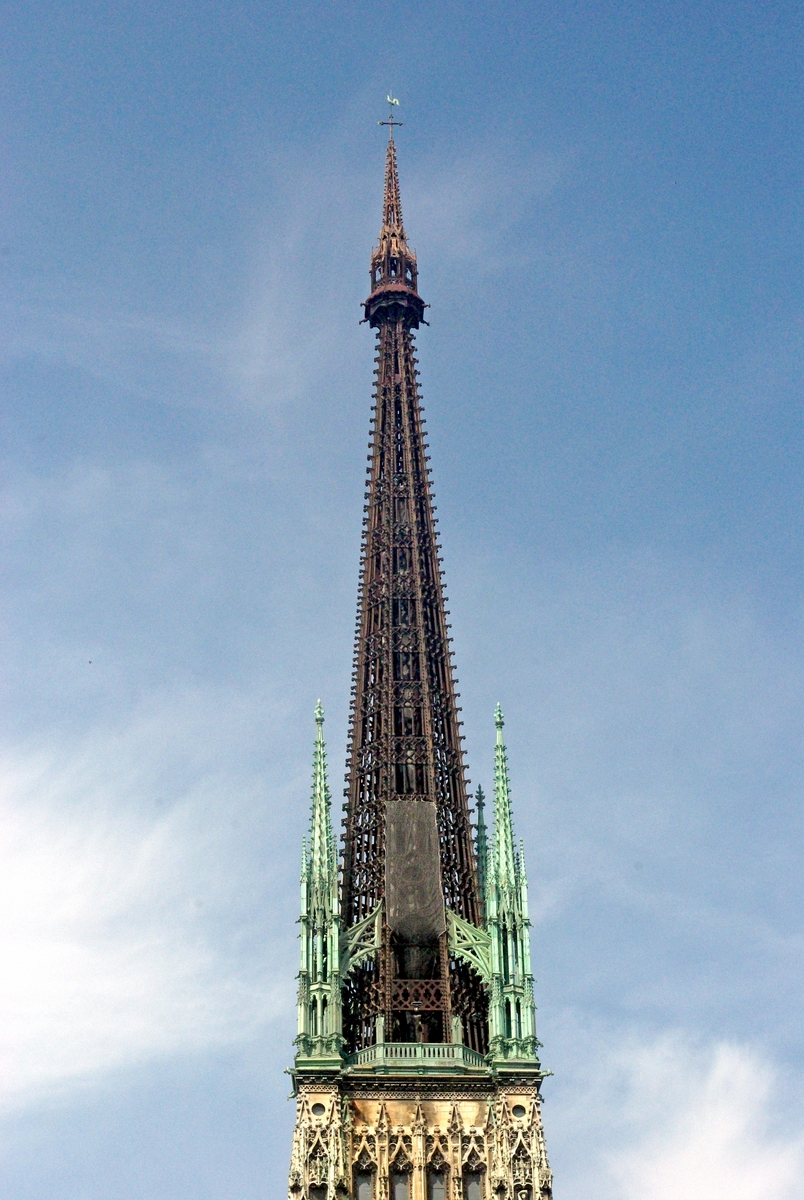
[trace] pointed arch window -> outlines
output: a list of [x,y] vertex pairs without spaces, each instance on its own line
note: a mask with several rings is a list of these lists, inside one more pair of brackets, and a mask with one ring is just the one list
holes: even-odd
[[390,1200],[410,1200],[410,1177],[408,1173],[397,1172],[390,1175]]
[[354,1176],[355,1196],[355,1200],[373,1200],[373,1174],[370,1172],[359,1172]]
[[464,1174],[463,1182],[464,1186],[463,1188],[464,1200],[483,1200],[483,1194],[482,1175],[478,1172]]
[[446,1189],[447,1185],[447,1178],[444,1170],[438,1170],[429,1172],[428,1180],[427,1200],[446,1200],[447,1193]]

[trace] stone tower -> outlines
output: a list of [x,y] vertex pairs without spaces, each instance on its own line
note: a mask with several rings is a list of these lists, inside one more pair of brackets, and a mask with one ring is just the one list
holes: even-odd
[[321,706],[317,706],[310,836],[302,855],[297,1054],[292,1072],[297,1108],[289,1182],[290,1200],[550,1200],[552,1192],[540,1114],[541,1067],[538,1057],[524,854],[515,846],[502,712],[497,707],[492,837],[486,833],[483,792],[477,791],[477,829],[471,827],[447,616],[412,332],[424,321],[416,258],[408,245],[402,219],[392,107],[386,158],[382,228],[371,262],[371,287],[364,318],[376,332],[376,377],[360,572],[342,861],[339,869],[332,823]]

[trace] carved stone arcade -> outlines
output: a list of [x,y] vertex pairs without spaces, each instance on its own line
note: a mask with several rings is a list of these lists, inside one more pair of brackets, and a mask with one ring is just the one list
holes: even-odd
[[508,1085],[468,1087],[465,1079],[456,1091],[447,1084],[435,1089],[412,1083],[409,1095],[392,1086],[366,1088],[354,1080],[350,1086],[305,1083],[299,1093],[290,1178],[290,1197],[353,1197],[357,1200],[486,1200],[548,1200],[552,1193],[552,1177],[546,1155],[538,1094],[522,1078]]

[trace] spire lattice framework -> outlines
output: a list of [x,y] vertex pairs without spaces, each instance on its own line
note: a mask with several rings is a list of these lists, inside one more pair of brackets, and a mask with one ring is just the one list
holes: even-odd
[[[394,137],[387,148],[382,228],[371,262],[372,291],[365,305],[365,318],[376,331],[376,377],[363,540],[351,716],[343,884],[343,916],[347,927],[367,917],[386,895],[386,806],[402,799],[435,804],[443,894],[447,908],[476,925],[480,910],[455,690],[413,337],[426,307],[417,292],[417,260],[407,243],[402,216]],[[383,948],[378,960],[365,965],[349,982],[345,1009],[347,1045],[354,1051],[374,1042],[378,1016],[390,1034],[425,1011],[432,1040],[447,1040],[453,1016],[463,1022],[468,1043],[478,1050],[486,1049],[486,998],[459,961],[450,965],[444,930],[428,963],[419,955],[418,970],[428,978],[415,979],[397,951],[400,939],[390,932],[386,911],[383,922]]]
[[310,837],[302,852],[298,1029],[293,1077],[297,1108],[289,1181],[291,1200],[552,1200],[552,1183],[541,1122],[541,1084],[546,1075],[538,1059],[524,851],[515,849],[507,754],[499,705],[495,717],[493,834],[487,834],[482,788],[477,791],[477,825],[473,836],[421,402],[413,334],[425,318],[415,254],[408,245],[403,223],[392,114],[389,123],[381,231],[371,259],[371,292],[364,305],[365,320],[376,332],[376,376],[363,533],[348,751],[343,853],[339,880],[320,702],[317,707]]

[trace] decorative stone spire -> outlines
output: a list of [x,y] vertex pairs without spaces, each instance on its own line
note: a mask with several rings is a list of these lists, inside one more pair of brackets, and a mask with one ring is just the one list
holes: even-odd
[[310,839],[310,878],[322,904],[328,904],[333,894],[337,897],[337,859],[331,815],[331,796],[327,779],[326,752],[323,734],[324,714],[320,699],[315,708],[316,735],[314,748],[312,808]]
[[496,856],[496,873],[499,886],[504,888],[513,889],[516,884],[516,869],[510,795],[510,787],[506,748],[503,737],[504,718],[501,707],[498,703],[495,710],[496,737],[494,773],[494,811],[495,831],[494,852]]
[[491,993],[489,1013],[490,1049],[495,1061],[506,1062],[511,1060],[537,1062],[538,1043],[535,1032],[535,1009],[531,969],[527,888],[523,849],[515,850],[506,745],[503,737],[504,717],[498,703],[495,713],[496,739],[495,749],[494,836],[489,855],[486,889],[486,926],[491,938]]
[[331,1069],[340,1065],[342,1042],[340,954],[340,915],[337,856],[331,817],[331,797],[327,779],[326,752],[323,734],[324,712],[319,700],[315,710],[316,732],[313,761],[313,781],[309,846],[305,840],[302,853],[300,938],[301,950],[298,997],[297,1065],[303,1060],[305,1069]]

